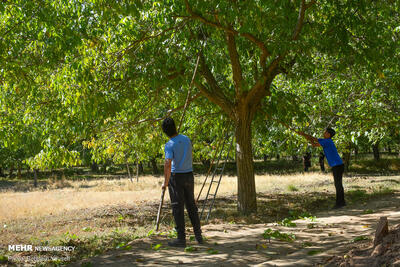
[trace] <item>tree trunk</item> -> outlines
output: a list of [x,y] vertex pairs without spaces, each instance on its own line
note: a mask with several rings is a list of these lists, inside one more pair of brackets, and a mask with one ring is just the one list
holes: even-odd
[[345,152],[343,153],[343,157],[345,168],[346,173],[349,169],[350,161],[350,157],[351,153],[349,152]]
[[372,146],[374,158],[375,161],[378,161],[380,159],[379,146],[379,142],[376,143]]
[[205,169],[208,170],[210,166],[211,162],[210,159],[206,159],[201,156],[200,155],[200,160]]
[[5,176],[4,173],[3,169],[4,168],[0,167],[0,177],[4,177]]
[[280,154],[277,154],[276,157],[277,160],[281,159],[280,158]]
[[99,170],[99,167],[97,163],[96,162],[92,162],[91,164],[91,168],[92,172],[96,172],[96,174]]
[[132,180],[131,176],[130,169],[128,162],[129,161],[126,161],[126,165],[129,179]]
[[17,171],[18,179],[21,179],[22,177],[22,169],[21,164],[18,164],[18,170]]
[[145,173],[144,172],[143,163],[144,162],[140,161],[138,167],[140,175],[141,174]]
[[38,170],[36,169],[34,169],[33,173],[34,171],[34,186],[36,189],[37,185],[37,174]]
[[137,159],[136,164],[136,177],[138,183],[139,181],[139,162]]
[[14,170],[14,165],[11,165],[9,171],[9,177],[11,178],[13,174]]
[[155,174],[156,176],[159,172],[157,165],[156,159],[155,158],[151,158],[151,163],[154,176]]
[[268,155],[266,153],[265,155],[264,153],[263,158],[264,163],[266,163],[268,159]]
[[241,213],[246,214],[254,213],[257,211],[256,196],[255,183],[254,170],[252,148],[251,142],[252,138],[251,133],[251,120],[248,120],[245,115],[245,118],[239,120],[236,126],[236,130],[235,134],[236,140],[236,158],[238,181],[238,209]]

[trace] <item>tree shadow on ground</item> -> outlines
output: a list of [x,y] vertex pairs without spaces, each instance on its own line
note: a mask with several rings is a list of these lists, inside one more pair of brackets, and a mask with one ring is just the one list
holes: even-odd
[[[367,243],[371,230],[360,230],[362,225],[370,225],[370,229],[374,229],[377,219],[377,215],[366,214],[358,202],[366,200],[371,201],[381,198],[393,200],[386,206],[381,208],[380,212],[386,213],[393,211],[395,203],[399,197],[398,191],[394,200],[390,194],[376,194],[357,191],[349,193],[348,199],[349,205],[344,209],[339,210],[318,212],[318,223],[313,227],[309,228],[310,220],[298,220],[295,228],[286,227],[281,225],[272,225],[259,224],[252,222],[248,223],[252,216],[247,216],[243,221],[230,224],[225,221],[221,226],[214,224],[204,225],[205,233],[209,238],[205,245],[198,245],[193,241],[188,240],[188,246],[193,247],[193,251],[186,251],[182,248],[167,247],[168,236],[155,235],[130,242],[130,248],[126,250],[116,250],[110,251],[100,256],[77,263],[74,263],[70,266],[81,266],[85,261],[95,266],[128,266],[133,263],[140,266],[158,265],[163,266],[176,266],[180,264],[190,264],[196,266],[244,266],[262,263],[266,266],[274,266],[280,261],[293,266],[313,266],[318,262],[325,261],[333,255],[344,252],[362,235],[367,235]],[[286,205],[285,210],[294,208],[284,202],[285,197],[288,203],[298,201],[306,194],[300,194],[293,196],[286,194],[281,194],[276,197],[272,197],[268,194],[259,194],[259,204],[264,204],[269,207],[279,204]],[[269,241],[263,237],[263,232],[270,227],[283,232],[296,232],[295,242],[284,242],[276,240]],[[315,211],[322,208],[316,207],[320,200],[326,200],[324,205],[330,204],[332,195],[319,194],[309,202],[301,200],[301,204]],[[226,204],[230,208],[235,201],[230,198],[218,199],[219,204]],[[265,211],[261,216],[265,223],[272,219],[264,217],[270,213]],[[400,216],[396,215],[391,219],[400,223]],[[160,249],[154,249],[155,245],[159,245]],[[311,197],[307,193],[305,197]]]
[[[305,193],[270,194],[261,193],[257,194],[257,214],[246,216],[241,215],[237,210],[237,201],[236,197],[216,198],[215,207],[210,216],[210,223],[214,223],[235,222],[247,224],[278,222],[285,218],[291,217],[294,214],[300,214],[304,213],[313,214],[323,211],[331,210],[335,203],[335,195],[327,192],[309,192]],[[363,203],[394,194],[394,191],[383,187],[382,189],[370,192],[358,189],[354,190],[348,190],[345,195],[348,207],[359,203]],[[203,204],[200,200],[199,207]]]

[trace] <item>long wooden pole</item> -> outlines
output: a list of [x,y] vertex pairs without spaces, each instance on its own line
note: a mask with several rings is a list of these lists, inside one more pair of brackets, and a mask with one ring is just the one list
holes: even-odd
[[167,189],[163,188],[162,191],[160,202],[157,215],[156,227],[156,231],[158,231],[159,227],[160,217],[163,204],[164,200],[165,190]]
[[[189,103],[191,89],[193,85],[194,80],[196,76],[200,58],[200,52],[199,52],[196,63],[195,69],[193,74],[192,79],[189,86],[187,97],[185,103],[183,112],[178,128],[178,133],[179,133],[185,114],[187,108]],[[162,208],[164,200],[165,190],[165,188],[163,188],[157,216],[156,227],[156,231],[158,231],[159,227],[159,222]]]

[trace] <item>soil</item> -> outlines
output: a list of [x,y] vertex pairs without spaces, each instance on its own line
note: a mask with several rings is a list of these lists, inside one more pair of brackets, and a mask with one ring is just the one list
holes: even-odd
[[365,244],[361,246],[352,249],[347,253],[343,256],[337,256],[332,259],[328,262],[327,266],[339,266],[343,267],[354,266],[400,266],[400,224],[398,224],[384,237],[382,242],[374,246],[373,242],[369,242],[369,244]]
[[[295,220],[296,227],[287,227],[274,223],[250,224],[208,224],[203,227],[203,233],[206,238],[206,243],[201,245],[187,238],[188,249],[168,247],[167,242],[171,239],[165,234],[153,235],[149,237],[132,241],[124,248],[110,251],[102,255],[70,264],[69,266],[85,266],[86,262],[93,266],[178,266],[182,265],[199,266],[383,266],[400,266],[400,191],[370,202],[354,205],[349,205],[339,210],[329,210],[315,214],[317,220],[303,219]],[[372,247],[376,226],[382,216],[388,217],[390,232],[376,248]],[[281,241],[274,239],[265,239],[263,235],[264,231],[269,228],[284,233],[294,234],[296,238],[293,242]],[[188,227],[188,237],[191,231]]]

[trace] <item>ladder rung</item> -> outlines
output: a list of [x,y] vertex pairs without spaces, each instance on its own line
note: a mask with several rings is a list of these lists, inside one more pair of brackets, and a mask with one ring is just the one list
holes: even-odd
[[218,168],[216,169],[218,170],[223,170],[225,168],[220,167]]
[[219,183],[219,181],[218,180],[214,180],[214,181],[211,182],[213,183]]

